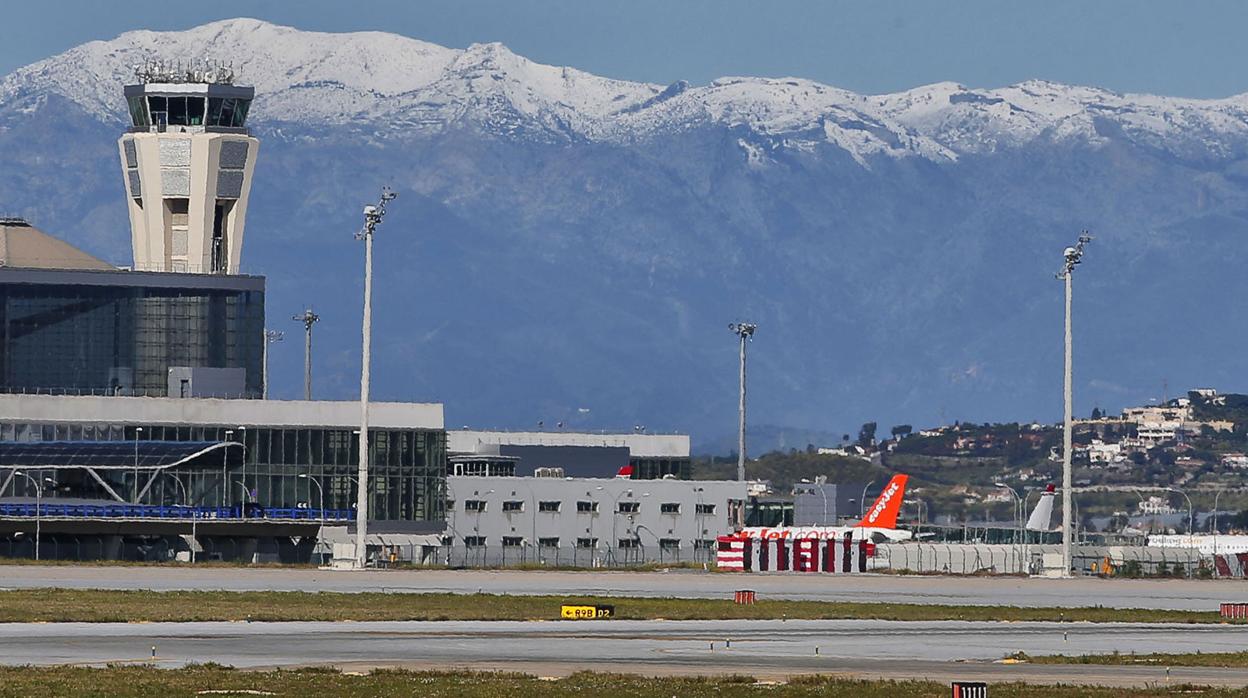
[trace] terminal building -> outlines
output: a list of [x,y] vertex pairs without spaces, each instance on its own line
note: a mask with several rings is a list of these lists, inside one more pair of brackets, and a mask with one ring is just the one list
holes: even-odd
[[[250,559],[306,560],[326,525],[346,535],[356,519],[359,402],[264,401],[265,278],[241,274],[245,220],[259,143],[248,131],[246,118],[255,90],[234,84],[229,70],[217,67],[184,70],[153,64],[139,70],[139,83],[124,88],[131,124],[117,142],[131,235],[132,267],[118,268],[14,218],[0,221],[0,549],[0,554],[54,557],[163,557],[179,553]],[[370,530],[379,535],[437,534],[445,527],[446,438],[441,404],[370,403]]]
[[[246,128],[253,88],[234,85],[231,71],[218,67],[185,70],[148,64],[125,92],[131,125],[117,142],[131,235],[132,267],[118,268],[14,218],[0,223],[0,556],[131,559],[210,558],[304,562],[350,541],[357,516],[360,406],[358,402],[266,400],[265,278],[240,274],[247,209],[259,143]],[[370,402],[369,407],[369,559],[484,565],[494,550],[569,553],[595,565],[647,559],[713,559],[710,543],[731,521],[745,483],[691,483],[688,436],[445,430],[442,404]],[[461,508],[478,499],[485,502],[469,522]],[[579,510],[582,501],[597,502],[586,517]],[[449,495],[448,482],[471,481]],[[617,511],[620,502],[638,504],[632,512]]]

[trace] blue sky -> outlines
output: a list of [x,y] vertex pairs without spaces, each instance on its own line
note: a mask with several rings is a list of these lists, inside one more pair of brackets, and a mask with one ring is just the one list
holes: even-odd
[[100,0],[46,0],[0,4],[0,75],[88,40],[111,38],[128,29],[180,29],[221,18],[250,16],[311,30],[330,31],[382,29],[458,48],[476,42],[501,41],[517,52],[544,63],[573,66],[607,76],[666,84],[682,78],[699,85],[723,75],[798,76],[866,93],[889,92],[947,79],[976,87],[1000,86],[1035,77],[1117,90],[1197,97],[1219,97],[1248,92],[1248,42],[1241,39],[1248,24],[1248,2],[1169,2],[1106,0],[1012,2],[969,0],[959,2],[860,0],[856,2],[761,0],[685,0],[606,2],[583,0],[388,2],[308,0],[192,3],[104,2]]

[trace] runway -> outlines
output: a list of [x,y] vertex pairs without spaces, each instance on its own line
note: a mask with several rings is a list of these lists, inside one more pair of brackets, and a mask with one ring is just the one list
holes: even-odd
[[1093,606],[1214,611],[1222,601],[1245,601],[1242,581],[1226,580],[1027,579],[1008,577],[958,577],[866,575],[821,575],[709,573],[693,570],[662,572],[422,570],[342,571],[290,568],[55,566],[14,565],[0,567],[0,588],[90,588],[176,590],[195,589],[245,591],[254,590],[361,592],[426,592],[630,596],[730,598],[734,589],[755,589],[761,598],[835,601],[1050,607]]
[[[838,673],[864,677],[1013,680],[1137,686],[1166,680],[1164,666],[1103,667],[993,664],[1005,654],[1021,650],[1029,654],[1178,651],[1224,652],[1240,650],[1248,640],[1248,626],[1141,625],[1137,624],[830,621],[574,621],[570,622],[472,622],[45,624],[0,624],[0,662],[11,665],[104,664],[151,662],[171,668],[194,662],[217,662],[242,668],[331,665],[358,670],[381,667],[509,669],[545,675],[564,675],[579,670],[630,672],[650,675],[739,673],[775,680],[802,673]],[[1248,669],[1173,668],[1169,680],[1233,686],[1248,686]]]

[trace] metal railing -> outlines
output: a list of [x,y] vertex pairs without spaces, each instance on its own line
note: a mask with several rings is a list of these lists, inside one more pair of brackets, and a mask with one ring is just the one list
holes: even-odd
[[355,519],[355,510],[345,509],[291,508],[265,507],[251,504],[222,507],[199,507],[121,504],[69,504],[23,502],[19,503],[0,503],[0,518],[58,519],[63,518],[83,519],[216,520],[226,519],[235,520],[253,519],[286,521],[298,520],[336,522],[351,521]]

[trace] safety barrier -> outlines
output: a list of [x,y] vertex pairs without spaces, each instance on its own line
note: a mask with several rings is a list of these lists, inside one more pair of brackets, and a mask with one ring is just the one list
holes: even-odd
[[83,518],[106,519],[258,519],[291,520],[332,521],[337,522],[355,520],[354,510],[270,507],[248,504],[245,511],[241,505],[228,507],[197,507],[119,504],[69,504],[24,502],[20,503],[0,503],[0,518]]
[[717,566],[721,569],[745,572],[844,573],[860,573],[868,571],[868,558],[875,553],[875,545],[865,540],[854,540],[852,533],[847,533],[843,538],[822,538],[776,539],[740,538],[733,536],[722,536],[717,539]]
[[1221,618],[1234,619],[1244,619],[1248,618],[1248,603],[1221,603],[1219,610]]
[[738,590],[734,592],[734,603],[740,605],[753,605],[756,601],[756,592],[753,590]]

